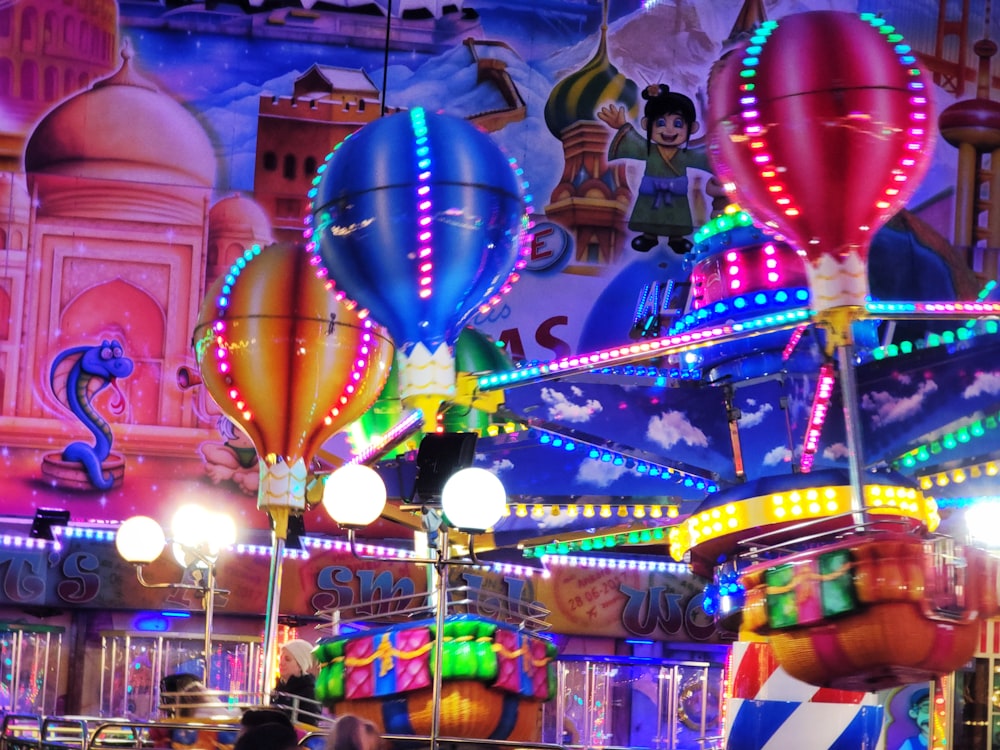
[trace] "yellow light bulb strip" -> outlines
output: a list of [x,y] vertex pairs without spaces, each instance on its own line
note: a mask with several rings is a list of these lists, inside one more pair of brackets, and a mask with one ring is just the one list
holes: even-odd
[[[842,515],[851,511],[851,487],[846,485],[810,488],[773,493],[735,501],[693,514],[683,523],[671,528],[669,535],[669,551],[674,560],[681,560],[687,552],[701,544],[727,536],[785,523],[792,524]],[[940,523],[937,506],[933,498],[925,497],[921,490],[891,485],[869,484],[864,486],[864,508],[872,515],[908,518],[922,522],[932,532]]]

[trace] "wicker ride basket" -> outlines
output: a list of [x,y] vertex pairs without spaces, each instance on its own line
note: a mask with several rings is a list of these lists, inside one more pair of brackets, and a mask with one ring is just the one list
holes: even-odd
[[978,640],[980,620],[997,614],[997,586],[999,561],[978,548],[963,547],[946,538],[928,540],[904,534],[877,533],[807,550],[751,566],[741,577],[747,593],[742,625],[743,631],[767,638],[780,665],[794,678],[819,686],[868,691],[933,679],[953,671],[972,657]]
[[484,617],[469,615],[448,615],[441,639],[437,639],[434,621],[408,621],[322,640],[316,651],[322,667],[317,682],[317,697],[337,715],[353,714],[372,721],[383,734],[430,736],[432,727],[434,675],[438,643],[442,646],[441,660],[439,736],[536,742],[540,739],[541,705],[556,693],[555,646],[548,637]]
[[[457,682],[445,683],[442,687],[440,727],[440,735],[446,737],[480,738],[530,742],[540,740],[542,702],[517,700],[489,688],[482,683],[471,680]],[[334,704],[335,715],[352,714],[375,723],[382,734],[410,734],[427,736],[431,734],[433,706],[431,688],[426,688],[406,694],[376,699],[347,700]]]

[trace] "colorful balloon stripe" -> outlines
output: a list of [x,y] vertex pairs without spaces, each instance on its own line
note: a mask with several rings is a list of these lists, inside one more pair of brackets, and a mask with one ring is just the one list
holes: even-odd
[[282,462],[292,467],[298,460],[308,461],[320,444],[369,409],[386,381],[393,354],[392,344],[374,323],[333,298],[310,264],[310,254],[299,246],[279,244],[253,249],[213,284],[201,308],[194,336],[202,380],[222,410],[248,434],[266,465]]

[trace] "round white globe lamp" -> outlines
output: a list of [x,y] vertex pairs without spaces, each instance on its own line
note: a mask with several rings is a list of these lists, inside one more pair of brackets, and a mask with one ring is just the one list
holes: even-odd
[[166,543],[164,531],[158,522],[147,516],[139,516],[130,517],[121,524],[116,534],[115,542],[118,552],[123,559],[130,563],[143,564],[151,563],[159,557]]
[[171,524],[174,557],[183,568],[194,563],[203,568],[216,559],[222,550],[236,543],[236,526],[232,518],[226,514],[212,511],[198,504],[185,504],[176,511],[172,519]]
[[973,542],[992,550],[1000,549],[1000,502],[980,502],[967,507],[964,514],[966,527],[969,536]]
[[460,470],[449,478],[442,489],[442,509],[449,525],[457,529],[471,533],[482,532],[496,524],[503,515],[507,503],[506,493],[502,483],[496,475],[485,469],[472,467]]
[[358,464],[347,464],[332,472],[326,479],[323,492],[323,505],[332,518],[339,524],[347,528],[361,528],[369,525],[379,518],[386,504],[387,494],[385,484],[377,472],[370,467]]
[[209,516],[209,526],[205,534],[205,539],[210,557],[217,557],[221,551],[235,545],[237,537],[237,528],[234,520],[227,514],[219,512],[211,512]]

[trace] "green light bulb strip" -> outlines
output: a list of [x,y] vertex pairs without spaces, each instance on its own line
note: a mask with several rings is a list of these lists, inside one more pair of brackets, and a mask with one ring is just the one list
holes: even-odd
[[666,540],[668,526],[596,536],[581,540],[562,542],[552,542],[545,544],[526,547],[521,551],[525,558],[540,558],[545,555],[566,555],[577,552],[598,552],[616,548],[637,545],[643,545]]
[[959,342],[968,341],[980,335],[992,335],[1000,331],[1000,324],[995,320],[986,320],[982,321],[971,321],[964,326],[954,331],[947,331],[928,334],[926,338],[918,341],[903,341],[885,346],[876,347],[871,350],[870,356],[877,361],[908,354],[915,351],[949,345]]
[[753,226],[753,219],[749,214],[742,210],[732,213],[727,213],[712,219],[707,223],[697,230],[694,240],[696,244],[704,241],[712,237],[729,231],[737,227]]
[[[995,280],[989,280],[977,296],[977,301],[981,302],[986,300],[997,286],[998,282]],[[968,328],[974,327],[978,321],[975,318],[966,322],[965,326]]]
[[978,439],[984,437],[987,431],[996,430],[1000,423],[1000,410],[970,424],[948,433],[936,440],[924,444],[905,453],[892,461],[893,468],[902,469],[910,469],[939,456],[945,451],[949,451]]

